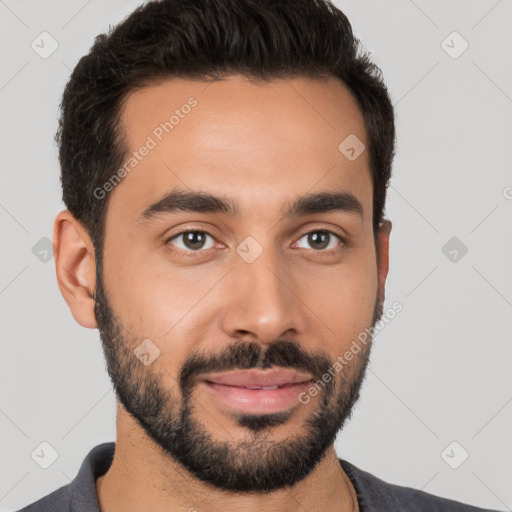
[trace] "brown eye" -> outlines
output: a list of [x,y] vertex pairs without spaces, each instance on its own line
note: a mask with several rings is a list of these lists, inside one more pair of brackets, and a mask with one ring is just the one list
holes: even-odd
[[316,230],[305,234],[298,240],[306,239],[308,245],[309,244],[311,249],[319,251],[323,251],[326,249],[335,249],[337,240],[342,242],[343,241],[339,236],[332,232],[328,230]]
[[[184,231],[177,234],[170,238],[167,242],[176,241],[174,240],[181,241],[180,243],[174,243],[172,244],[185,251],[199,251],[210,248],[214,246],[213,237],[207,233],[203,231],[193,230]],[[206,241],[208,236],[212,241],[209,246],[205,246]]]

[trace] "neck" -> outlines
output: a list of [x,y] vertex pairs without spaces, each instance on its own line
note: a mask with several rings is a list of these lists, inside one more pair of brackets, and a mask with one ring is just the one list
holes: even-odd
[[96,486],[101,512],[113,512],[145,510],[168,510],[190,512],[205,510],[212,512],[222,512],[230,510],[291,512],[309,510],[331,510],[343,512],[358,511],[356,492],[339,463],[334,447],[330,447],[322,459],[310,474],[293,486],[266,493],[235,493],[215,488],[195,478],[165,453],[150,439],[129,415],[118,408],[116,449],[112,463],[107,473],[97,479]]

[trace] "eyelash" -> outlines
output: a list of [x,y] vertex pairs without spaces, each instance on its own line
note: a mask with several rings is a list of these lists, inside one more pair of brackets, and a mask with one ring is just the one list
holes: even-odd
[[[341,244],[340,246],[333,250],[310,250],[316,253],[337,254],[345,245],[345,241],[343,237],[331,230],[317,228],[304,233],[297,239],[299,240],[308,234],[321,232],[332,235],[340,240]],[[215,237],[206,231],[199,229],[190,229],[190,228],[174,234],[170,237],[166,239],[165,244],[168,245],[170,241],[171,241],[186,233],[201,233],[209,236],[215,240]],[[186,250],[171,248],[173,252],[181,253],[190,257],[197,257],[209,250],[210,249]]]

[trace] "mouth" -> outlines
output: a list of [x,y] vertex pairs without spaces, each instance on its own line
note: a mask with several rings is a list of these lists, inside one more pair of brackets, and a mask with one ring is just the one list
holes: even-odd
[[256,414],[268,414],[282,411],[300,404],[298,396],[310,386],[313,379],[312,375],[298,370],[279,368],[273,368],[269,370],[252,369],[248,370],[238,370],[216,374],[210,374],[204,377],[201,383],[214,399],[231,409]]

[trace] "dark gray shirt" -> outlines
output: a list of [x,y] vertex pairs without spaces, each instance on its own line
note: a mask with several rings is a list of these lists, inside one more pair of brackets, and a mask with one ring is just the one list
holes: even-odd
[[[393,485],[386,482],[342,459],[338,459],[344,471],[350,479],[357,493],[359,508],[361,512],[495,512],[488,509],[477,508],[454,501],[434,496],[415,489]],[[77,475],[73,481],[22,509],[17,512],[101,512],[98,503],[95,480],[107,472],[112,462],[115,446],[115,442],[108,442],[96,446],[88,453],[81,466]]]

